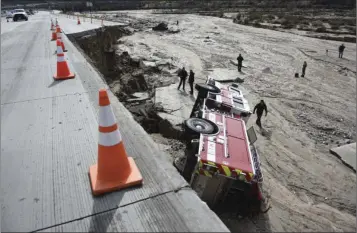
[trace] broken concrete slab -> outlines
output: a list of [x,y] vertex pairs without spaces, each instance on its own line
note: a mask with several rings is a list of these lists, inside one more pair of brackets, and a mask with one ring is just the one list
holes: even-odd
[[[189,118],[192,108],[195,97],[186,92],[177,89],[178,84],[173,84],[168,86],[156,88],[155,99],[155,104],[159,104],[163,107],[164,111],[163,113],[157,113],[161,118],[166,119],[173,125],[178,125],[182,123],[185,119]],[[186,90],[190,88],[187,83],[186,85]]]
[[174,26],[170,26],[168,29],[168,32],[173,33],[179,33],[180,31],[179,27],[175,25]]
[[131,94],[132,96],[138,99],[144,99],[149,98],[149,94],[146,92],[138,92]]
[[149,93],[145,92],[138,92],[131,94],[131,97],[134,97],[127,100],[125,101],[130,102],[135,102],[144,101],[150,99]]
[[147,61],[141,60],[140,63],[140,68],[144,68],[148,67],[151,68],[156,67],[156,63],[151,61]]
[[345,145],[343,146],[330,149],[330,153],[331,153],[336,156],[347,166],[356,172],[356,143],[350,143],[352,144]]
[[[238,76],[240,76],[237,71],[238,70],[234,70],[225,68],[215,68],[209,73],[209,77],[215,79],[216,81],[225,82],[234,82]],[[243,77],[239,77],[240,79]]]

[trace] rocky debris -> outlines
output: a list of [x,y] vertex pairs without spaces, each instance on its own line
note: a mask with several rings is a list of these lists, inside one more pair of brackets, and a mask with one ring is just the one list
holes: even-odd
[[171,33],[179,33],[180,31],[179,27],[175,25],[174,26],[170,26],[168,29],[168,32]]
[[157,26],[156,26],[152,28],[152,30],[157,31],[167,31],[168,29],[168,24],[164,22],[159,23]]
[[[209,73],[209,77],[210,77],[220,82],[234,82],[237,78],[238,73],[236,69],[219,68],[215,68]],[[238,77],[241,78],[243,77]]]
[[234,81],[234,82],[239,83],[243,83],[244,82],[244,78],[240,77],[237,77]]
[[350,144],[342,146],[344,147],[339,147],[330,149],[330,153],[334,155],[340,159],[344,165],[345,165],[350,168],[356,173],[356,143],[352,143]]
[[262,73],[268,74],[272,74],[272,72],[270,68],[268,67],[264,69],[263,68]]
[[[177,99],[170,103],[171,106],[165,105],[165,109],[157,100],[154,104],[152,98],[155,94],[155,88],[164,85],[169,85],[176,80],[169,76],[177,76],[170,72],[173,68],[171,63],[172,59],[161,59],[158,52],[147,61],[141,57],[131,57],[128,51],[118,50],[119,46],[113,46],[113,44],[123,42],[115,35],[119,34],[124,35],[120,28],[119,33],[113,29],[108,31],[105,30],[100,33],[92,33],[91,35],[83,36],[78,40],[80,45],[89,55],[100,70],[105,76],[107,82],[112,91],[133,115],[136,121],[141,124],[148,133],[159,133],[164,137],[174,139],[179,139],[182,134],[181,124],[182,120],[172,122],[168,116],[174,116],[171,107],[177,105]],[[109,55],[105,55],[110,49],[111,63],[104,59]],[[132,30],[125,29],[126,34],[132,33]],[[169,75],[166,78],[169,82],[162,78],[165,75]],[[173,27],[172,31],[176,31],[175,27]],[[171,93],[166,93],[166,95],[171,95]],[[184,115],[189,115],[185,111]],[[114,35],[110,34],[114,31]]]
[[145,68],[149,67],[151,68],[156,67],[156,62],[148,61],[141,60],[140,63],[140,68]]
[[145,92],[138,92],[131,94],[129,97],[130,99],[125,100],[129,103],[134,102],[140,102],[145,101],[150,99],[149,93]]
[[230,60],[230,63],[236,66],[238,66],[238,62],[235,60]]

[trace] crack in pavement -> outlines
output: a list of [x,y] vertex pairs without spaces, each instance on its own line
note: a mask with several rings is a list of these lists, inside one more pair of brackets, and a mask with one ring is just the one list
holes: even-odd
[[76,92],[76,93],[60,95],[56,96],[52,96],[40,98],[31,99],[16,101],[12,102],[4,103],[0,105],[1,106],[12,104],[22,103],[25,102],[36,101],[41,100],[54,98],[61,97],[69,96],[78,95],[94,92],[98,92],[96,91],[86,91],[84,92]]
[[99,215],[105,213],[110,212],[117,209],[128,206],[134,204],[151,199],[168,194],[169,193],[176,193],[182,190],[187,189],[191,189],[189,185],[184,185],[186,186],[179,187],[179,188],[168,191],[144,198],[139,200],[128,203],[124,205],[120,205],[106,210],[91,214],[86,216],[74,219],[60,223],[56,224],[46,227],[42,228],[32,231],[30,231],[31,233],[41,231],[47,230],[51,228],[63,225],[74,222],[82,220],[86,218],[87,218]]

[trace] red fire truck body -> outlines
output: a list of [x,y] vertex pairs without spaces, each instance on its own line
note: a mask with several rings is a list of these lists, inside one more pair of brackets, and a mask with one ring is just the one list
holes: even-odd
[[264,199],[261,192],[263,179],[260,166],[259,156],[253,142],[257,139],[253,127],[246,129],[246,124],[251,114],[248,102],[244,97],[241,90],[234,84],[226,86],[212,79],[208,78],[206,84],[196,84],[196,88],[199,92],[190,116],[184,123],[187,142],[187,146],[183,164],[180,169],[176,166],[200,197],[212,208],[219,206],[223,206],[222,203],[235,208],[239,213],[241,209],[245,209],[245,213],[258,203],[259,207]]
[[[205,135],[201,134],[199,148],[198,156],[201,164],[204,164],[208,166],[215,166],[218,173],[227,177],[236,178],[250,182],[255,174],[254,166],[252,166],[252,156],[250,150],[244,120],[239,119],[215,112],[206,112],[205,110],[203,117],[218,125],[219,131],[216,135]],[[201,167],[200,171],[204,173],[209,171],[207,171]]]

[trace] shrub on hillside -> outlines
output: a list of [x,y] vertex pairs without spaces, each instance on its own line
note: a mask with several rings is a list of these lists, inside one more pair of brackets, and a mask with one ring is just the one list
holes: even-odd
[[313,26],[318,28],[323,27],[323,23],[320,21],[314,21],[316,22],[312,22],[312,24]]
[[269,14],[264,17],[268,20],[274,20],[275,18],[275,16],[273,15],[269,15]]
[[326,28],[327,27],[321,26],[323,27],[318,27],[316,30],[316,32],[321,33],[323,33],[327,31]]
[[338,19],[336,18],[331,20],[327,23],[329,23],[331,27],[339,27],[343,25],[344,23],[342,19]]
[[290,23],[284,23],[286,24],[282,24],[282,28],[287,29],[291,29],[295,27],[295,25]]
[[254,20],[262,20],[262,13],[260,12],[253,11],[255,12],[249,12],[248,18],[253,21]]
[[302,20],[301,19],[300,24],[305,25],[310,25],[310,22],[307,20]]
[[253,23],[254,28],[255,27],[261,27],[260,23],[256,21]]

